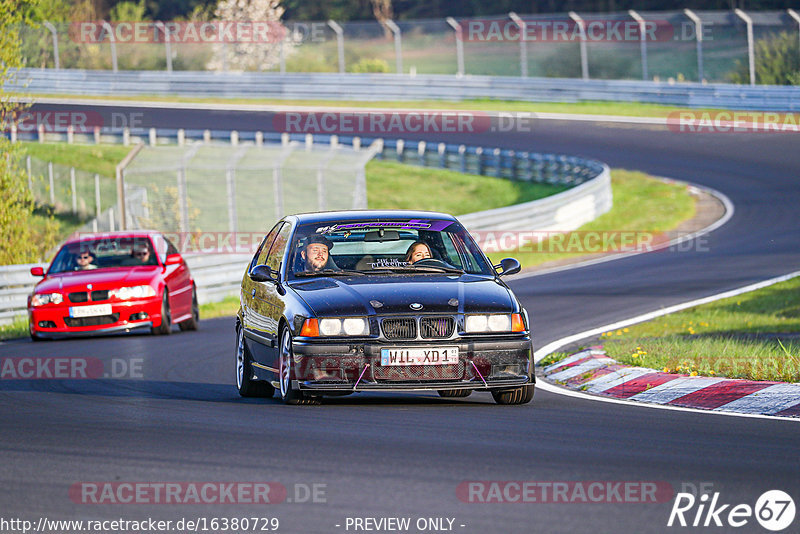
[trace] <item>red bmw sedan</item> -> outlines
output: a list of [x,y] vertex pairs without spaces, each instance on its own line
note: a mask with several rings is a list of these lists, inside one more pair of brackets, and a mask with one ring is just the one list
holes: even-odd
[[28,299],[28,308],[30,335],[33,340],[79,335],[83,336],[148,329],[154,334],[169,334],[173,323],[177,323],[181,330],[196,330],[200,321],[196,287],[186,262],[172,243],[160,233],[152,231],[134,231],[84,235],[65,243],[55,256],[46,273],[41,267],[31,268],[31,275],[44,277],[37,284]]

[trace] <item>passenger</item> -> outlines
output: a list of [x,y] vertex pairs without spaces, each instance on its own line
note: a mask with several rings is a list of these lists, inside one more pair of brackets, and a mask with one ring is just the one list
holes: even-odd
[[130,257],[123,260],[122,265],[128,266],[147,265],[152,265],[149,246],[145,245],[135,245],[132,250]]
[[406,254],[405,261],[412,264],[423,259],[433,258],[428,244],[423,241],[414,241],[408,249]]
[[307,238],[305,245],[301,252],[301,256],[304,261],[305,270],[312,272],[319,271],[326,268],[333,268],[329,263],[329,252],[334,244],[324,236],[317,234],[313,234]]

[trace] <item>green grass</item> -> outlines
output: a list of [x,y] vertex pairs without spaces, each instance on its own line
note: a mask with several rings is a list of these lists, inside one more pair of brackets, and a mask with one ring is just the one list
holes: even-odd
[[521,203],[544,197],[566,190],[567,186],[514,182],[501,178],[464,174],[451,170],[426,168],[386,161],[372,161],[366,166],[368,205],[371,209],[413,209],[439,211],[458,215]]
[[209,319],[221,317],[227,317],[236,315],[240,304],[239,296],[229,296],[218,302],[208,303],[200,305],[201,328],[203,319]]
[[[99,96],[85,97],[70,95],[69,99],[133,101],[215,103],[288,106],[318,106],[322,107],[387,108],[494,111],[587,114],[664,118],[673,112],[686,111],[686,107],[634,102],[596,101],[589,101],[573,103],[545,102],[531,102],[485,99],[474,99],[459,101],[424,100],[420,101],[377,101],[262,99],[232,98],[202,98],[155,95],[125,96]],[[16,95],[21,98],[64,98],[65,95]],[[711,108],[692,109],[697,112],[718,110]]]
[[[621,169],[612,169],[613,207],[609,212],[582,226],[577,231],[565,233],[563,239],[552,238],[535,247],[529,244],[519,249],[488,254],[493,263],[509,255],[517,258],[524,267],[536,266],[547,262],[569,259],[587,254],[587,248],[595,246],[595,242],[586,240],[588,235],[613,235],[619,231],[639,232],[647,238],[676,228],[680,223],[693,217],[695,213],[695,198],[690,195],[685,185],[664,182],[653,178],[643,173]],[[578,246],[570,245],[572,237],[579,239]]]
[[86,145],[59,143],[47,143],[25,142],[22,145],[26,154],[43,161],[47,161],[85,171],[92,174],[97,173],[103,177],[114,178],[116,166],[133,148],[120,145]]
[[28,319],[27,315],[22,315],[14,317],[13,322],[5,325],[0,325],[0,340],[4,340],[18,338],[27,336],[29,334],[28,325]]
[[[699,306],[615,331],[604,333],[599,337],[609,356],[625,364],[658,369],[668,372],[758,380],[800,381],[800,340],[795,336],[800,330],[800,277],[738,296]],[[542,366],[555,361],[566,354],[559,354],[542,361]]]

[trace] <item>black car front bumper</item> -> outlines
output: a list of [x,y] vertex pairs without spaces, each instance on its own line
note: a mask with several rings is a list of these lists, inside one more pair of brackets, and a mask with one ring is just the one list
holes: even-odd
[[[377,341],[336,342],[298,339],[293,340],[293,386],[301,390],[338,391],[387,390],[493,389],[511,388],[535,382],[532,372],[532,347],[530,338],[526,335],[517,337],[491,337],[467,340],[415,341],[390,343]],[[457,365],[441,365],[381,366],[381,348],[417,348],[442,346],[459,347],[459,361]]]

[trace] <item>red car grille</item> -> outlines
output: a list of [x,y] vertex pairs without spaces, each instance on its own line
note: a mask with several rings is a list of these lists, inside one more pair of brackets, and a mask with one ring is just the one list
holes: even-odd
[[[81,292],[72,292],[68,294],[69,300],[74,303],[78,303],[87,302],[89,297],[89,293],[85,291]],[[109,297],[109,290],[96,290],[91,292],[91,301],[98,301],[107,300]]]

